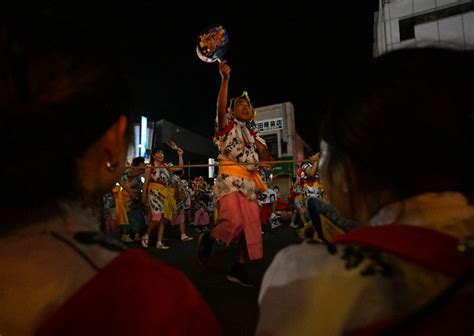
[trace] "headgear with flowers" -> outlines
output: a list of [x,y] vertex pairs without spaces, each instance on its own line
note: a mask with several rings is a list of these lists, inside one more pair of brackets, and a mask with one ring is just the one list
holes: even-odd
[[239,96],[231,99],[230,101],[229,112],[233,113],[234,117],[236,117],[235,114],[235,103],[240,99],[245,99],[249,104],[252,114],[252,119],[255,120],[256,114],[256,113],[255,109],[254,109],[247,91],[243,91],[243,93]]

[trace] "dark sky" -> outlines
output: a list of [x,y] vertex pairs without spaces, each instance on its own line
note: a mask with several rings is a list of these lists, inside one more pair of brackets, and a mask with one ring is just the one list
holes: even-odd
[[235,4],[223,2],[201,2],[191,6],[182,1],[174,5],[164,5],[163,1],[136,1],[123,5],[102,3],[91,6],[78,1],[44,1],[34,10],[46,10],[54,15],[73,20],[120,40],[126,51],[128,69],[136,96],[136,107],[138,112],[155,120],[163,118],[208,137],[212,136],[214,123],[216,98],[220,80],[217,63],[203,63],[195,53],[199,32],[213,24],[222,24],[230,33],[230,45],[226,58],[232,68],[230,87],[230,97],[247,90],[255,107],[291,101],[295,107],[297,132],[313,147],[317,147],[318,133],[318,120],[327,103],[328,95],[334,86],[344,81],[345,77],[364,68],[372,53],[373,4],[366,1],[361,1],[344,4],[339,1],[315,2],[305,4],[287,0],[287,5],[268,4],[266,8],[260,7],[265,3],[255,1],[253,5],[240,1]]

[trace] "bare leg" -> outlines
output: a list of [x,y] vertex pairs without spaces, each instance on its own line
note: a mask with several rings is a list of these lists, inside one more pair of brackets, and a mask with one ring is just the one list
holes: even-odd
[[143,247],[148,248],[149,238],[149,236],[158,225],[160,222],[152,220],[147,228],[146,232],[142,237],[142,242],[141,242]]
[[195,239],[192,237],[190,237],[186,235],[185,228],[185,224],[184,222],[179,224],[179,227],[181,235],[181,240],[184,241],[189,241]]
[[185,223],[180,223],[179,226],[179,228],[181,235],[185,235],[186,234],[185,229]]
[[161,243],[163,237],[165,225],[164,220],[164,218],[162,217],[159,223],[158,236],[158,242]]
[[185,215],[188,222],[192,222],[191,211],[190,209],[189,209],[185,211]]
[[154,229],[158,226],[159,222],[155,221],[152,220],[150,224],[147,229],[145,234],[148,236],[149,236]]
[[291,219],[291,223],[295,223],[297,215],[297,210],[293,209],[292,212]]

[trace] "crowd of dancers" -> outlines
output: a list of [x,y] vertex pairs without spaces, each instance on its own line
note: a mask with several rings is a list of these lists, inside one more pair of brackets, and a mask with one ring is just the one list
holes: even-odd
[[[127,77],[120,69],[119,53],[93,32],[49,16],[11,15],[2,20],[0,44],[0,108],[4,122],[0,124],[5,161],[2,165],[0,183],[7,196],[3,201],[0,240],[0,333],[7,335],[73,335],[96,334],[127,335],[221,335],[219,323],[205,299],[185,274],[140,249],[112,245],[98,230],[97,204],[108,191],[109,219],[123,229],[121,238],[138,239],[143,247],[150,247],[151,233],[157,230],[156,249],[168,250],[164,235],[167,222],[179,228],[179,238],[186,244],[194,239],[186,230],[186,219],[203,229],[198,238],[197,255],[203,265],[211,258],[214,244],[238,245],[239,255],[229,266],[226,279],[244,286],[252,285],[247,273],[249,262],[263,258],[262,220],[276,221],[278,202],[259,172],[274,162],[255,124],[255,112],[247,92],[228,101],[230,67],[224,60],[218,65],[221,77],[214,142],[218,149],[219,170],[212,188],[199,179],[188,185],[181,178],[184,151],[177,147],[178,163],[166,163],[162,147],[153,149],[149,164],[137,157],[125,171],[125,161],[134,117]],[[312,243],[294,244],[277,252],[260,285],[257,335],[345,335],[389,334],[472,335],[474,303],[473,290],[474,184],[472,174],[474,168],[473,61],[471,53],[437,48],[394,50],[371,61],[363,76],[350,78],[336,94],[321,123],[320,154],[313,153],[295,178],[292,192],[294,215],[302,221],[303,235],[313,226]],[[316,214],[322,214],[348,232],[335,236],[327,246]],[[239,312],[231,309],[227,312],[234,326],[242,322]],[[18,155],[18,149],[27,149],[27,155]]]

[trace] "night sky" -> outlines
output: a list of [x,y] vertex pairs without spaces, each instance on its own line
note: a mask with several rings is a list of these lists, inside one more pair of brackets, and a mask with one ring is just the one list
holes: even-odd
[[373,11],[376,1],[353,4],[330,1],[324,4],[318,2],[282,5],[270,4],[264,9],[262,1],[247,5],[241,1],[234,5],[224,2],[203,2],[189,6],[185,2],[167,5],[160,1],[130,1],[127,5],[102,3],[92,6],[76,1],[44,1],[32,9],[74,21],[120,41],[125,50],[127,69],[133,85],[137,112],[153,120],[166,119],[207,137],[212,137],[215,114],[216,99],[220,81],[217,63],[206,64],[198,58],[195,51],[199,34],[207,27],[214,24],[222,24],[230,33],[230,47],[225,57],[232,68],[230,87],[230,98],[247,89],[255,107],[291,101],[295,107],[297,132],[315,149],[318,145],[318,121],[327,104],[329,94],[348,76],[361,73],[372,56],[373,24]]

